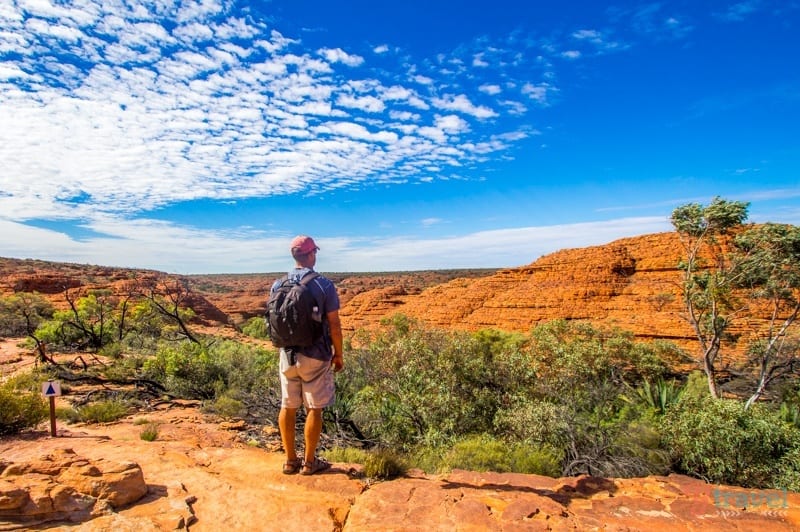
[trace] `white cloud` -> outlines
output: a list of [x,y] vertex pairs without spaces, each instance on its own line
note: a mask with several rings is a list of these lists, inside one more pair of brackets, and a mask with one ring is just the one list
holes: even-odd
[[373,52],[377,54],[383,54],[389,51],[389,46],[384,44],[383,45],[379,45],[373,48]]
[[481,68],[484,67],[488,67],[489,63],[484,59],[484,54],[482,53],[478,53],[473,56],[472,66]]
[[491,109],[485,106],[477,106],[471,102],[467,96],[463,94],[457,95],[446,95],[441,98],[432,98],[433,105],[441,109],[457,111],[482,119],[496,117],[497,113]]
[[479,87],[480,91],[490,95],[496,95],[502,92],[500,85],[496,84],[484,84]]
[[[172,273],[215,273],[276,272],[285,270],[292,264],[285,247],[293,234],[272,236],[247,228],[226,231],[200,230],[155,220],[99,219],[86,227],[96,234],[77,241],[57,232],[0,219],[0,247],[11,256],[114,266],[149,268]],[[314,236],[322,250],[318,258],[318,268],[322,271],[349,272],[358,264],[358,271],[390,271],[440,268],[511,267],[528,264],[543,255],[559,249],[604,244],[619,238],[669,230],[669,222],[664,217],[626,218],[601,222],[482,231],[449,238],[382,237],[372,236],[356,238]],[[433,217],[420,221],[428,227],[444,223],[443,219]]]
[[356,97],[346,94],[338,96],[337,104],[341,106],[360,110],[373,113],[382,112],[386,107],[383,101],[373,96],[368,96]]
[[526,83],[521,90],[522,94],[527,96],[541,105],[547,105],[549,96],[553,92],[557,90],[557,89],[548,83],[544,82],[537,85]]
[[352,55],[345,52],[339,48],[334,49],[323,49],[319,51],[329,62],[333,63],[340,62],[348,66],[354,67],[359,66],[364,62],[363,58],[357,55]]
[[407,111],[393,110],[389,113],[391,119],[398,120],[407,122],[410,121],[416,121],[421,118],[419,114]]
[[436,127],[447,133],[460,133],[469,131],[469,124],[464,120],[458,116],[454,115],[440,116],[436,115],[435,120]]

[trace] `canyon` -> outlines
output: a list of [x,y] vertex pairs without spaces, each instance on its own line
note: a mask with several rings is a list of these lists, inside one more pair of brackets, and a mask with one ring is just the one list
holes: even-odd
[[[60,426],[55,438],[42,428],[0,439],[0,531],[46,526],[54,530],[217,530],[221,528],[283,530],[288,523],[300,530],[418,530],[421,524],[432,530],[640,530],[658,528],[693,530],[796,530],[800,528],[800,495],[773,490],[747,490],[731,486],[713,486],[701,480],[676,475],[630,479],[575,477],[557,479],[532,475],[460,471],[435,476],[414,470],[402,478],[378,483],[362,478],[356,464],[337,464],[329,471],[313,477],[288,477],[281,474],[280,441],[274,426],[255,427],[225,423],[201,413],[197,402],[173,401],[109,424]],[[556,251],[526,265],[496,270],[448,270],[405,272],[325,273],[323,258],[318,268],[337,284],[342,302],[341,315],[346,335],[380,325],[381,321],[398,313],[434,327],[471,331],[487,328],[523,333],[548,320],[566,319],[629,331],[642,340],[671,340],[693,354],[697,345],[682,310],[679,262],[683,250],[676,234],[662,233],[617,240],[606,245]],[[66,295],[77,296],[97,289],[124,296],[133,285],[167,280],[190,288],[184,301],[197,313],[192,324],[210,334],[235,335],[245,320],[262,315],[269,286],[281,273],[173,275],[147,270],[0,258],[0,295],[35,291],[49,299],[56,308],[67,308]],[[32,366],[35,355],[15,338],[0,342],[0,376]],[[159,439],[150,443],[139,438],[141,417],[159,425]],[[737,326],[743,339],[758,333],[765,321],[757,316]],[[267,444],[256,449],[247,443],[251,431],[259,431]]]

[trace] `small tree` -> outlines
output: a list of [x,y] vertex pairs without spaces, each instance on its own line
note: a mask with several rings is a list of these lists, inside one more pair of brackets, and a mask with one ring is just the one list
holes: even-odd
[[682,286],[683,292],[682,296],[688,319],[700,344],[700,363],[707,377],[709,390],[714,398],[720,397],[717,380],[718,364],[722,342],[729,337],[729,327],[736,314],[743,310],[733,291],[736,276],[729,256],[724,247],[725,239],[732,229],[740,227],[746,221],[749,202],[731,202],[715,197],[707,207],[694,203],[676,208],[672,214],[671,221],[679,235],[686,254],[684,259],[679,265],[683,272]]
[[189,304],[192,296],[191,289],[187,279],[165,280],[154,280],[144,281],[140,287],[141,293],[156,312],[169,321],[173,322],[177,327],[179,335],[194,343],[201,344],[200,340],[192,333],[188,326],[188,322],[194,315]]
[[108,290],[93,290],[88,295],[76,299],[67,289],[64,295],[70,307],[68,311],[56,313],[56,317],[60,319],[64,330],[64,338],[72,338],[82,348],[86,347],[98,350],[113,340],[114,333],[116,329],[116,309],[118,302],[116,297]]
[[750,361],[758,369],[755,390],[746,403],[746,409],[760,398],[772,382],[795,373],[800,366],[798,339],[788,334],[800,314],[800,227],[775,224],[765,224],[752,228],[737,236],[734,241],[735,248],[734,261],[737,274],[734,278],[737,285],[746,289],[752,299],[766,302],[770,313],[766,335],[753,342],[749,347]]
[[41,323],[52,317],[54,310],[49,301],[39,294],[33,293],[21,292],[10,296],[0,299],[0,335],[5,336],[26,335],[34,341],[41,362],[54,363],[53,359],[47,355],[45,343],[35,332]]

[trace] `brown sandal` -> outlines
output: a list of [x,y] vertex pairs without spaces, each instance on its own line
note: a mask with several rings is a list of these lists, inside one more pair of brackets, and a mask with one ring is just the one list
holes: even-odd
[[332,464],[323,458],[317,457],[311,462],[305,462],[301,471],[301,475],[312,475],[319,472],[329,469]]
[[288,460],[283,467],[283,474],[289,475],[293,474],[297,474],[300,470],[303,464],[302,459],[298,457],[292,460]]

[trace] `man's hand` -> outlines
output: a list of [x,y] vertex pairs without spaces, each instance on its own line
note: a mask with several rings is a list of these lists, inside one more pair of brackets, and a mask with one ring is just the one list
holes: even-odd
[[338,372],[342,370],[344,365],[343,360],[343,356],[340,354],[335,354],[332,360],[332,364],[335,372],[339,373]]

